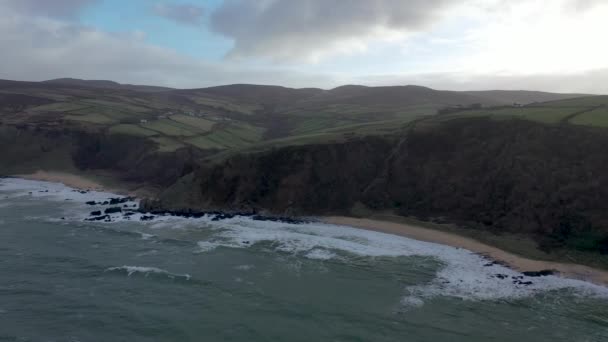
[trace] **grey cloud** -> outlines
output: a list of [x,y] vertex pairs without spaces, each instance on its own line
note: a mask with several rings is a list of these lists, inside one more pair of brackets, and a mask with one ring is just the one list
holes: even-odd
[[292,59],[310,55],[336,45],[345,40],[356,39],[372,34],[379,29],[388,29],[404,31],[414,31],[422,29],[433,22],[446,5],[456,3],[451,0],[368,0],[333,1],[321,0],[268,0],[264,1],[226,0],[221,7],[213,13],[211,19],[212,29],[225,36],[234,39],[234,47],[230,55],[236,57],[261,56]]
[[225,62],[221,63],[212,63],[180,55],[174,51],[145,43],[135,34],[111,34],[83,26],[53,20],[16,15],[0,20],[0,45],[3,49],[0,55],[0,79],[7,79],[37,81],[62,77],[69,77],[89,79],[109,79],[124,83],[157,85],[184,88],[190,88],[235,83],[279,84],[288,86],[301,87],[317,84],[330,84],[332,79],[328,75],[306,74],[284,69],[246,68]]
[[61,18],[67,18],[72,17],[79,13],[83,8],[98,1],[99,0],[2,0],[1,6],[25,15],[42,16]]
[[162,3],[156,4],[153,8],[153,12],[157,15],[176,22],[180,24],[188,25],[192,25],[196,26],[201,24],[205,12],[203,7],[190,4],[167,4]]

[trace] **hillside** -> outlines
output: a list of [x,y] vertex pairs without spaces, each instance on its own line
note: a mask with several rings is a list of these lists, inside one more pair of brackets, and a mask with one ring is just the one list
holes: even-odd
[[316,139],[323,141],[338,139],[354,134],[366,134],[396,130],[411,121],[434,114],[442,107],[466,107],[476,103],[486,106],[510,105],[525,98],[531,102],[537,102],[547,98],[571,98],[576,95],[533,92],[495,92],[463,92],[441,91],[415,86],[381,87],[345,86],[329,90],[311,88],[297,89],[283,87],[240,84],[197,89],[173,89],[148,86],[124,85],[110,81],[66,79],[37,82],[0,81],[0,121],[10,125],[36,125],[40,127],[70,126],[79,129],[144,138],[157,146],[158,151],[169,152],[182,148],[194,148],[212,153],[224,153],[257,146],[271,146],[275,140],[279,145],[307,143]]
[[[104,81],[65,80],[49,82],[0,81],[0,174],[29,173],[41,169],[103,175],[153,194],[156,199],[146,202],[149,209],[261,211],[283,215],[351,214],[367,210],[453,223],[497,233],[516,233],[534,237],[542,248],[608,253],[608,194],[602,189],[608,189],[608,162],[602,149],[608,142],[608,96],[583,96],[529,92],[445,92],[417,86],[391,87],[345,86],[329,90],[243,85],[184,90],[140,90]],[[531,101],[528,105],[510,103],[524,99]],[[539,102],[548,98],[559,100]]]

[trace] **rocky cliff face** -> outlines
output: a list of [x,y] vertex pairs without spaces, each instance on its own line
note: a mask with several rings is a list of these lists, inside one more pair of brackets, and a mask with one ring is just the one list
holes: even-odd
[[403,215],[461,223],[488,230],[523,232],[536,235],[545,247],[572,243],[576,248],[608,251],[608,155],[603,151],[608,144],[608,131],[567,125],[552,126],[517,120],[497,121],[482,119],[468,119],[430,125],[420,124],[401,136],[364,138],[338,144],[289,147],[256,154],[238,155],[218,164],[204,166],[168,189],[156,204],[165,208],[181,208],[245,210],[266,210],[279,214],[309,214],[348,213],[357,202],[376,209],[391,209]]
[[[296,146],[283,148],[261,153],[237,155],[218,164],[204,166],[166,191],[157,205],[166,208],[194,207],[200,209],[218,209],[242,211],[264,210],[276,213],[293,215],[302,214],[323,214],[348,211],[357,200],[361,199],[366,187],[377,175],[394,143],[391,139],[373,137],[339,144]],[[181,195],[185,192],[190,192],[191,196],[186,198]]]

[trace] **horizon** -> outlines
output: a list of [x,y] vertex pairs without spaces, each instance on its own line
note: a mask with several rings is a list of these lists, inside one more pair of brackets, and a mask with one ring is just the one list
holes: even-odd
[[0,5],[0,9],[5,14],[0,22],[0,40],[3,45],[1,79],[40,81],[65,77],[90,80],[113,80],[122,84],[145,84],[182,89],[238,84],[276,85],[293,88],[312,88],[331,89],[343,85],[388,86],[409,84],[450,91],[519,90],[589,94],[608,94],[608,48],[603,43],[603,32],[608,31],[608,3],[600,0],[557,0],[548,5],[541,0],[469,0],[463,1],[441,0],[355,0],[347,2],[268,0],[256,2],[241,0],[134,0],[127,3],[117,0],[5,0]]
[[417,84],[404,84],[382,85],[344,84],[329,88],[315,87],[293,87],[276,84],[234,83],[221,84],[206,86],[187,88],[182,88],[161,86],[153,84],[141,84],[123,83],[108,79],[84,79],[69,77],[62,77],[58,78],[50,79],[39,81],[33,81],[9,79],[0,79],[0,81],[19,82],[27,82],[42,83],[57,82],[65,80],[92,82],[111,82],[123,86],[134,86],[167,88],[169,90],[194,90],[220,87],[239,86],[255,86],[278,87],[297,90],[304,89],[317,89],[325,91],[330,91],[338,88],[351,86],[355,87],[376,88],[407,87],[416,87],[425,88],[436,91],[459,92],[491,92],[495,91],[502,92],[533,92],[576,95],[587,96],[604,96],[608,94],[598,93],[554,92],[536,89],[465,89],[461,90],[445,89],[439,89]]

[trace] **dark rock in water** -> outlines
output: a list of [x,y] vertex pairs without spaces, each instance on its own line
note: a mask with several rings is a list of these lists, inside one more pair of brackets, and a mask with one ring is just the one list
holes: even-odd
[[100,211],[94,211],[90,213],[90,216],[99,216],[103,213]]
[[492,261],[492,262],[487,263],[482,266],[486,267],[490,267],[495,265],[498,264],[496,261]]
[[118,213],[122,212],[122,209],[119,207],[112,207],[104,210],[104,213],[107,214]]
[[100,203],[103,205],[107,205],[110,203],[107,201],[102,202],[104,203]]
[[254,215],[250,217],[254,220],[263,221],[281,222],[284,223],[295,224],[299,224],[306,223],[306,221],[304,220],[288,217],[268,216],[258,215]]
[[154,219],[156,217],[152,215],[144,215],[140,217],[140,220],[143,221],[150,221]]
[[87,201],[86,204],[89,205],[95,205],[98,203],[94,201]]
[[500,279],[504,279],[508,278],[508,275],[502,274],[496,274],[495,277]]
[[109,216],[107,215],[103,215],[101,216],[94,217],[90,218],[87,218],[86,221],[100,221],[109,219]]
[[135,214],[134,212],[128,212],[124,214],[123,213],[123,217],[129,217]]
[[250,244],[250,241],[244,241],[241,243],[246,244]]
[[530,271],[522,272],[523,275],[530,277],[539,277],[552,275],[556,273],[556,271],[552,270],[543,270],[539,271]]
[[517,281],[513,281],[513,284],[519,285],[523,285],[528,286],[533,284],[533,282],[529,281],[521,281],[515,280]]
[[65,220],[65,217],[61,217],[61,220]]
[[123,198],[110,198],[110,200],[109,204],[112,205],[121,204],[134,200],[134,198],[132,197],[125,197]]
[[84,194],[88,193],[88,191],[79,191],[79,193]]

